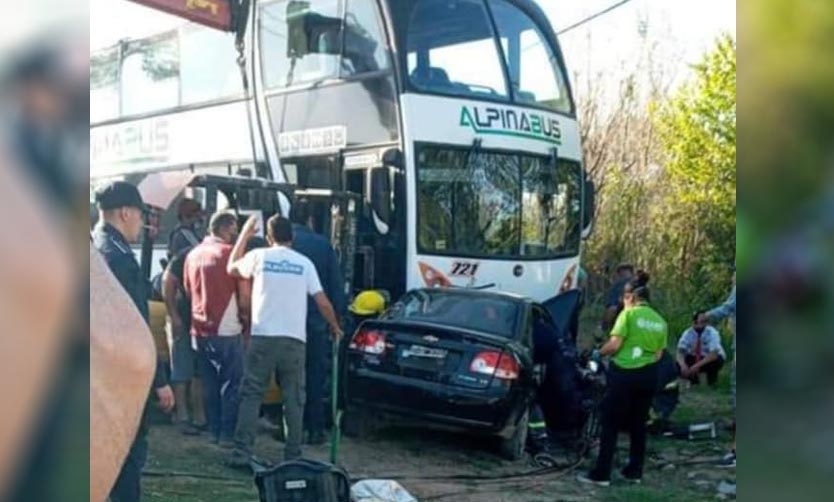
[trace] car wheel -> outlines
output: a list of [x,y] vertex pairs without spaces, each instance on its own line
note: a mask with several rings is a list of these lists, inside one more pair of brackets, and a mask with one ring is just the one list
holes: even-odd
[[521,418],[519,419],[512,437],[505,439],[502,438],[500,445],[500,452],[502,456],[509,460],[517,461],[523,457],[525,450],[528,432],[529,416],[529,411],[525,411]]

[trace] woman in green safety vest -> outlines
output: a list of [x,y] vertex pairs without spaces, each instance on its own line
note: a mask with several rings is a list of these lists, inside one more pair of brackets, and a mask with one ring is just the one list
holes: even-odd
[[601,416],[602,428],[600,448],[596,467],[587,474],[580,474],[577,478],[580,482],[606,486],[610,485],[612,466],[619,430],[628,430],[630,437],[629,463],[620,472],[627,482],[639,483],[642,479],[647,433],[647,419],[658,378],[658,362],[668,342],[668,330],[666,321],[649,304],[648,274],[638,270],[637,276],[625,285],[623,299],[625,308],[619,315],[607,341],[595,356],[611,356],[607,382],[608,387],[602,403]]

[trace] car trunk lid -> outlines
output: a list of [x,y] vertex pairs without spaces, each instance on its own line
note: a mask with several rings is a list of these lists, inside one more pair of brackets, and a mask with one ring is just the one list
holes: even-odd
[[[497,336],[427,323],[380,321],[368,321],[360,327],[350,344],[352,350],[364,352],[365,363],[376,371],[437,383],[473,388],[486,388],[491,384],[497,373],[499,377],[507,377],[508,370],[514,365],[518,372],[517,358],[511,347],[511,341]],[[499,361],[502,371],[490,371],[488,364],[498,365]],[[473,364],[477,359],[477,367],[473,369]]]

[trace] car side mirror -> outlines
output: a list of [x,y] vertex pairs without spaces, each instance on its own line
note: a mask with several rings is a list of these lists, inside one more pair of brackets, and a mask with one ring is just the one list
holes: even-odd
[[286,7],[287,38],[287,58],[302,58],[309,54],[326,54],[337,55],[341,53],[341,33],[342,23],[340,18],[324,16],[309,11],[309,2],[299,0],[290,0]]

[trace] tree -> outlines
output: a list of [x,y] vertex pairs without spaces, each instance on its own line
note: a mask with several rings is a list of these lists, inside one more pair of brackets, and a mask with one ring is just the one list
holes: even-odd
[[678,256],[670,257],[668,273],[684,281],[690,294],[705,290],[704,301],[712,299],[727,287],[729,263],[733,261],[735,245],[736,165],[736,44],[730,36],[722,36],[694,69],[694,78],[680,89],[675,96],[658,110],[656,120],[663,156],[664,178],[668,187],[663,206],[664,228],[669,229],[665,239]]
[[[657,182],[661,151],[651,110],[668,99],[673,73],[666,59],[656,57],[657,44],[647,44],[643,46],[637,61],[622,62],[619,72],[623,77],[613,86],[604,73],[598,73],[578,85],[577,103],[585,169],[596,184],[597,190],[594,231],[584,250],[583,259],[590,269],[602,275],[600,280],[604,282],[611,267],[621,262],[631,262],[652,270],[657,254],[650,252],[652,246],[644,237],[642,229],[652,226],[648,218],[651,209],[661,201],[662,183]],[[595,294],[602,294],[605,284],[597,284]]]
[[[723,36],[692,70],[692,76],[674,92],[670,91],[671,78],[666,69],[656,64],[649,46],[642,63],[620,83],[618,98],[603,112],[599,91],[587,92],[578,101],[585,165],[600,188],[594,233],[587,244],[583,258],[593,271],[601,272],[620,262],[630,262],[651,272],[654,293],[653,301],[670,321],[674,331],[688,324],[691,309],[708,305],[725,295],[735,248],[735,42]],[[596,293],[603,292],[599,284]]]

